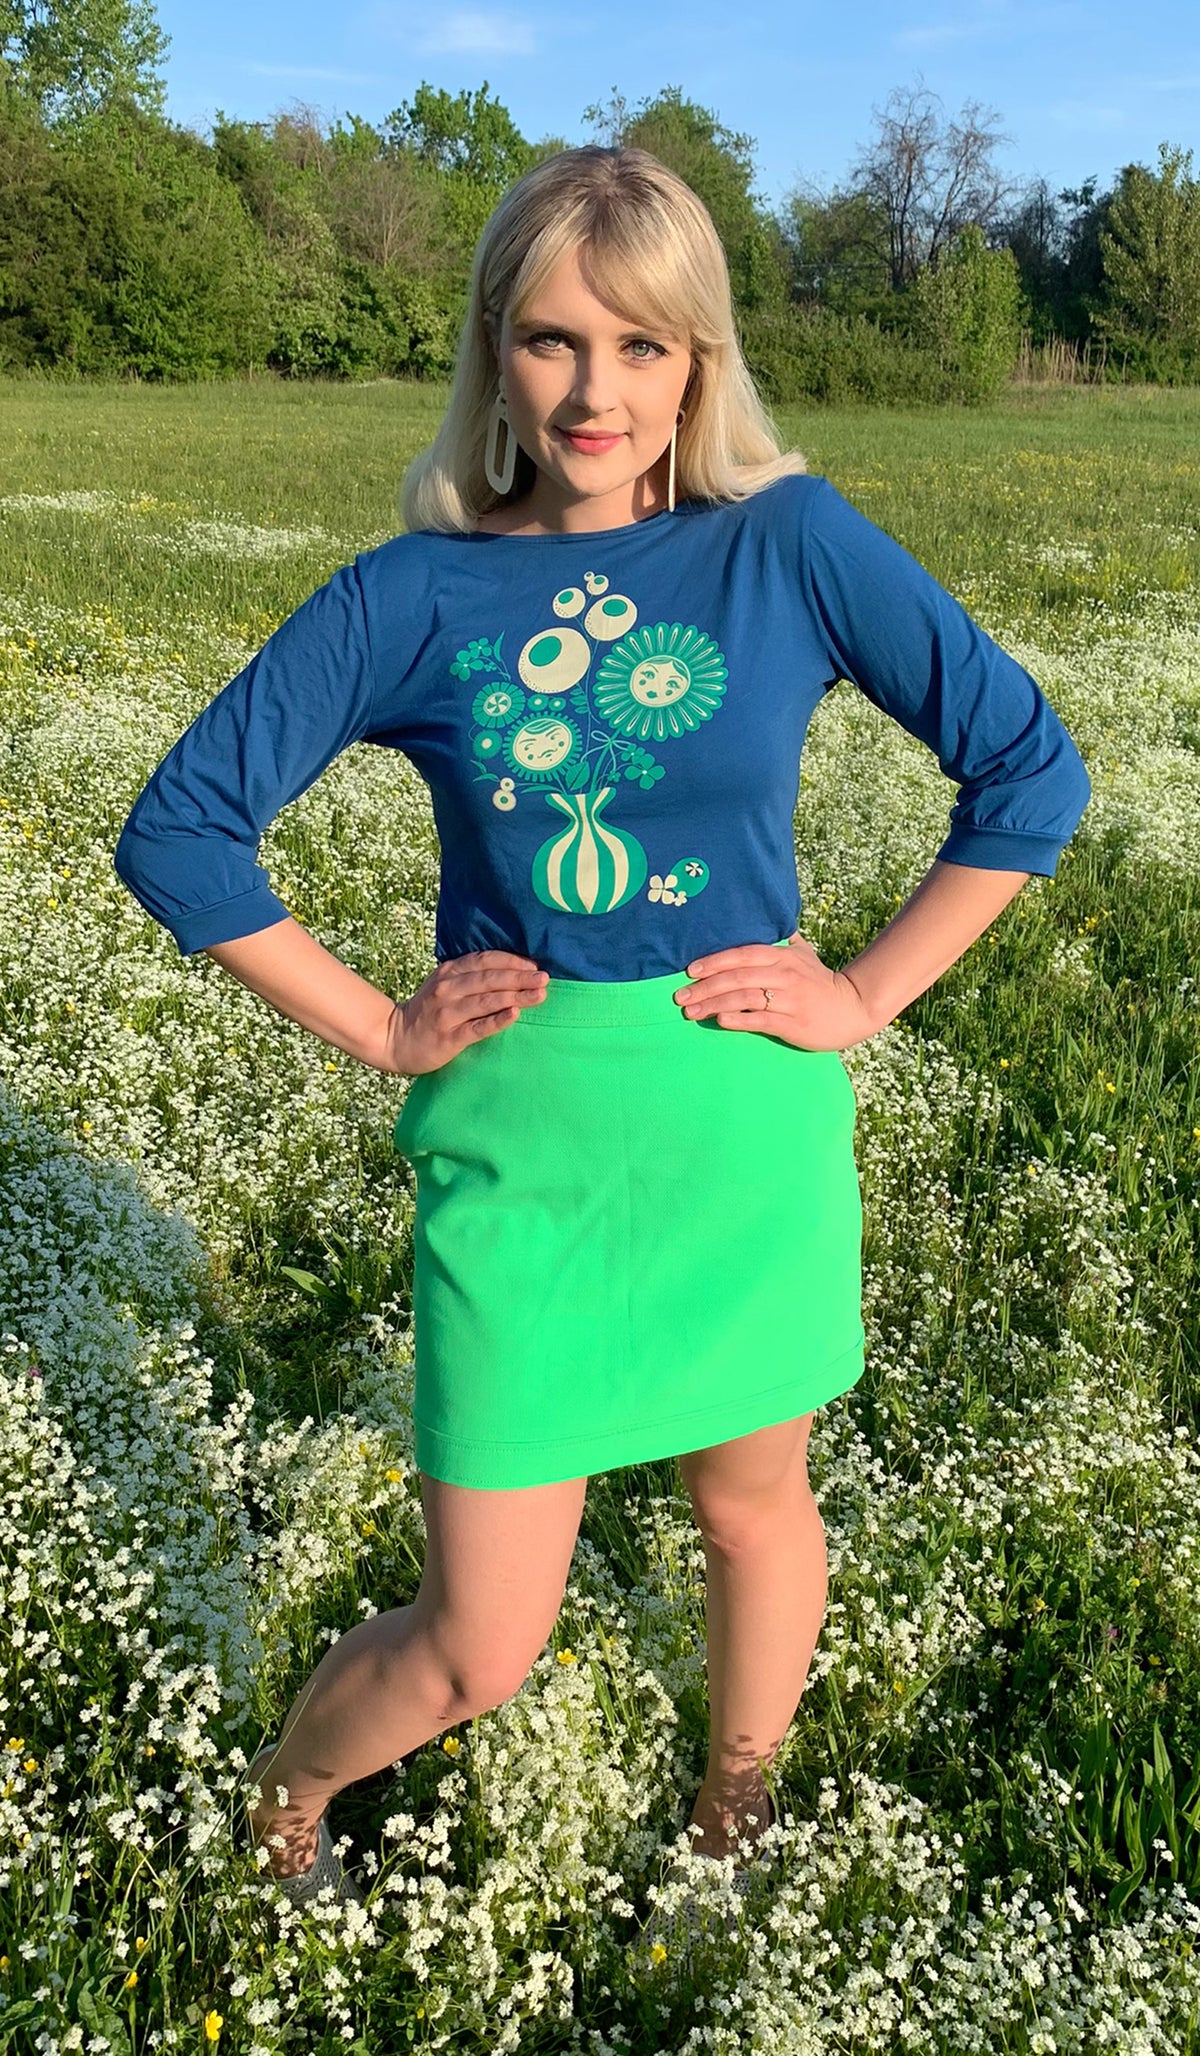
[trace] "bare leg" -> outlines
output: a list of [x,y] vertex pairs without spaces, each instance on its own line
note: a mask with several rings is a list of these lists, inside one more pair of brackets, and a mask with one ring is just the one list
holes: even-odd
[[[419,1473],[428,1539],[420,1590],[414,1603],[357,1623],[328,1650],[292,1705],[273,1754],[254,1758],[248,1782],[262,1785],[262,1798],[249,1817],[255,1842],[281,1835],[286,1847],[270,1852],[275,1874],[288,1875],[308,1869],[316,1855],[318,1824],[331,1799],[345,1786],[390,1765],[448,1727],[514,1695],[544,1647],[561,1605],[586,1492],[586,1478],[512,1491],[464,1489]],[[280,1809],[275,1788],[287,1787],[287,1805]]]
[[[474,1711],[458,1701],[442,1657],[414,1603],[356,1624],[328,1650],[289,1711],[273,1754],[256,1758],[253,1781],[262,1785],[262,1799],[250,1816],[255,1840],[282,1835],[287,1848],[272,1850],[272,1866],[280,1876],[308,1869],[316,1855],[319,1819],[334,1796],[347,1785],[389,1765]],[[286,1786],[289,1803],[281,1810],[276,1804],[276,1786]]]
[[[762,1771],[774,1758],[799,1705],[824,1617],[829,1583],[825,1529],[807,1477],[807,1415],[801,1423],[787,1423],[685,1459],[705,1545],[710,1734],[708,1766],[691,1818],[703,1831],[692,1843],[701,1854],[719,1857],[731,1852],[740,1834],[757,1841],[772,1818]],[[759,1817],[755,1828],[746,1819],[751,1811]]]

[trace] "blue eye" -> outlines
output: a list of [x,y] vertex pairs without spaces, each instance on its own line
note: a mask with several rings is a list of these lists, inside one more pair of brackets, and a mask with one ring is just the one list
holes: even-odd
[[[530,344],[539,343],[548,339],[563,340],[561,332],[551,331],[543,331],[531,335],[528,339]],[[660,345],[647,338],[635,338],[633,343],[644,345],[660,357],[665,356],[667,352]],[[634,361],[646,362],[652,360],[640,358]]]

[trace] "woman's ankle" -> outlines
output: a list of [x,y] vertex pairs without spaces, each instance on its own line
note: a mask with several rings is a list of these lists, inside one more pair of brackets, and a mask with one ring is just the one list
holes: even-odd
[[[261,1787],[261,1799],[248,1812],[252,1840],[257,1848],[266,1842],[271,1870],[276,1877],[298,1875],[310,1869],[318,1853],[320,1820],[298,1820],[290,1803],[280,1808],[276,1796],[276,1779],[269,1774],[275,1746],[270,1750],[263,1749],[251,1763],[248,1781]],[[277,1838],[284,1846],[272,1846]]]
[[[690,1827],[701,1827],[702,1834],[692,1836],[691,1847],[700,1854],[716,1858],[735,1853],[738,1840],[749,1836],[753,1848],[776,1820],[776,1812],[769,1794],[764,1788],[761,1795],[748,1795],[739,1809],[717,1801],[702,1787],[694,1805]],[[752,1828],[747,1817],[752,1812],[757,1821]]]

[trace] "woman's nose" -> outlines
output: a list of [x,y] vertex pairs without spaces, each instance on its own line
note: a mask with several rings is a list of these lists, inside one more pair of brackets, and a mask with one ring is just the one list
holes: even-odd
[[616,370],[597,357],[589,360],[583,352],[577,357],[576,376],[571,389],[572,402],[581,408],[587,408],[596,419],[615,405],[616,385]]

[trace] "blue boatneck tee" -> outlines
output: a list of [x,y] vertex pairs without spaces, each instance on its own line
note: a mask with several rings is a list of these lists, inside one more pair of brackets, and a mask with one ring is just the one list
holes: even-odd
[[814,707],[843,678],[928,746],[958,790],[938,857],[957,864],[1051,875],[1091,796],[1080,753],[1035,681],[904,548],[817,475],[791,474],[738,502],[688,500],[632,524],[579,534],[405,533],[357,556],[315,591],[193,721],[138,794],[113,855],[119,877],[186,954],[266,928],[289,914],[256,857],[263,830],[355,742],[403,752],[428,785],[441,852],[436,961],[491,948],[519,953],[556,978],[609,981],[667,975],[720,948],[782,940],[795,931],[801,912],[793,836],[803,745]]

